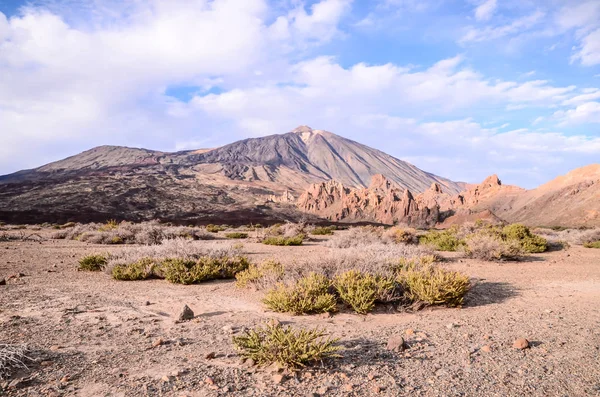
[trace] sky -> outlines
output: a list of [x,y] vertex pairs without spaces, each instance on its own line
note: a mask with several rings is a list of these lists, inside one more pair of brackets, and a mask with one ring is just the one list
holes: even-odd
[[217,147],[241,139],[288,132],[300,125],[326,130],[381,150],[425,170],[457,181],[478,182],[495,173],[506,183],[532,188],[579,166],[600,162],[600,0],[278,0],[44,0],[32,1],[0,0],[0,175],[35,167],[102,145],[121,145],[167,151]]

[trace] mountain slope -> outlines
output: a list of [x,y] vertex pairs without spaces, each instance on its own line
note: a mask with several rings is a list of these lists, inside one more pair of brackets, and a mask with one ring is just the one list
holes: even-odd
[[382,174],[402,189],[409,189],[416,193],[423,191],[434,182],[442,186],[446,192],[457,193],[462,188],[459,184],[423,171],[412,165],[374,149],[331,133],[300,126],[292,132],[239,141],[219,148],[171,153],[113,146],[98,147],[69,158],[36,168],[0,177],[0,220],[39,222],[47,220],[95,220],[112,217],[135,220],[157,218],[173,220],[202,220],[208,217],[258,218],[267,217],[280,219],[278,205],[268,202],[273,195],[287,194],[287,197],[296,197],[310,185],[334,179],[349,187],[365,188],[374,175]]

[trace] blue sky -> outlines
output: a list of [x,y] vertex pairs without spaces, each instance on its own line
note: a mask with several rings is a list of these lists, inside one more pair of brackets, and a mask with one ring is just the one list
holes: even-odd
[[411,162],[425,170],[456,180],[477,182],[496,172],[504,182],[532,188],[574,168],[600,161],[600,0],[385,0],[373,1],[329,0],[314,1],[220,0],[40,0],[31,2],[0,0],[0,174],[35,167],[102,144],[124,145],[169,151],[213,147],[244,138],[287,132],[300,124],[337,133]]

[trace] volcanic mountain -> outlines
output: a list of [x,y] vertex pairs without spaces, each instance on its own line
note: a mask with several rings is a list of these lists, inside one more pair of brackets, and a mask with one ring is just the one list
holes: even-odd
[[185,222],[245,222],[294,218],[301,216],[301,211],[276,201],[292,201],[312,184],[334,180],[346,186],[358,189],[369,187],[373,176],[381,174],[400,189],[420,194],[434,183],[450,194],[457,194],[465,185],[425,172],[410,164],[379,151],[329,132],[302,126],[288,133],[243,140],[217,148],[172,153],[113,146],[101,146],[63,160],[32,169],[0,177],[0,219],[12,222],[61,222],[69,220],[88,221],[112,218],[134,220],[157,219]]

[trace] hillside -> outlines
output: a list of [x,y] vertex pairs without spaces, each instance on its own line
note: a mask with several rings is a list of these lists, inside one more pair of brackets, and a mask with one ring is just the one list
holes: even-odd
[[0,219],[13,222],[31,222],[77,220],[98,220],[112,218],[139,220],[156,218],[177,221],[235,221],[269,219],[283,219],[300,216],[292,210],[280,210],[280,205],[272,202],[271,197],[284,194],[291,199],[297,197],[312,184],[336,180],[351,188],[366,188],[374,175],[383,174],[398,187],[418,193],[424,191],[433,183],[440,184],[447,192],[458,193],[463,185],[426,172],[410,164],[379,151],[332,133],[303,126],[288,133],[244,140],[217,148],[171,153],[114,146],[101,146],[71,157],[33,169],[0,177]]

